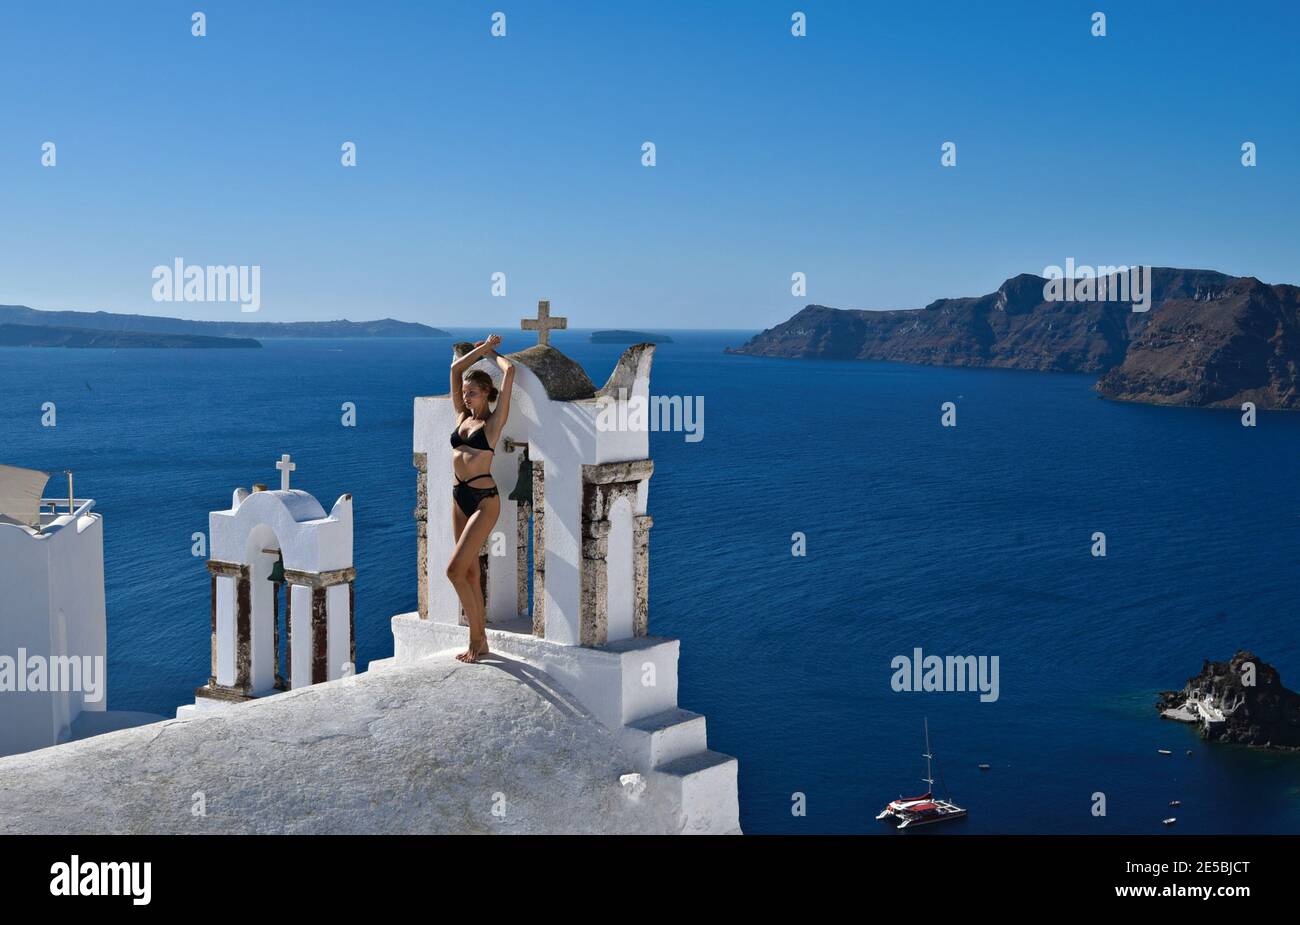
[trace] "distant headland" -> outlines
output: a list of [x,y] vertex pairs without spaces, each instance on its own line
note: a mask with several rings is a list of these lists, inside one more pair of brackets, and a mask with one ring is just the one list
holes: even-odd
[[1150,268],[1143,312],[1136,299],[1063,301],[1044,298],[1049,279],[1025,273],[1007,280],[994,292],[980,297],[940,299],[921,309],[878,311],[837,309],[814,304],[727,352],[757,356],[896,361],[941,366],[984,367],[1101,374],[1095,388],[1103,398],[1167,405],[1238,408],[1247,400],[1262,409],[1300,409],[1300,287],[1204,270]]
[[262,344],[253,338],[126,331],[92,330],[82,328],[0,323],[0,346],[14,347],[125,348],[261,348]]
[[616,343],[620,344],[647,343],[672,343],[673,339],[667,335],[617,329],[596,331],[590,335],[590,343]]
[[448,332],[423,324],[386,319],[356,322],[347,320],[283,322],[239,321],[197,321],[177,318],[103,312],[37,310],[26,306],[0,305],[0,346],[123,347],[260,347],[257,338],[373,338],[380,337],[425,338],[450,337]]

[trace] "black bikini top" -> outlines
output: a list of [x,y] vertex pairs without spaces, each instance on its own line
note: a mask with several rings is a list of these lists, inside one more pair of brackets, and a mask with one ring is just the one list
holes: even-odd
[[452,448],[457,448],[464,445],[477,449],[493,452],[493,447],[489,445],[486,433],[486,424],[475,430],[466,438],[461,436],[458,423],[451,433],[450,440]]

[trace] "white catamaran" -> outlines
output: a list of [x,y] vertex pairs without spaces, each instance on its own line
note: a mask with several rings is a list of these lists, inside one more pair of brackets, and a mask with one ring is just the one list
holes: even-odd
[[909,827],[953,820],[966,817],[967,811],[946,799],[936,799],[934,795],[932,761],[927,718],[925,722],[926,754],[927,770],[924,780],[930,785],[926,793],[915,797],[901,797],[892,801],[877,815],[876,819],[897,822],[897,828],[901,830]]

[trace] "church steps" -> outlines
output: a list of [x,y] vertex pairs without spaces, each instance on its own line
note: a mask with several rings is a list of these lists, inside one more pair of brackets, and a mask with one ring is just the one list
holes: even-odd
[[[677,708],[677,669],[680,640],[650,636],[624,640],[599,647],[563,645],[527,634],[497,630],[489,624],[487,631],[489,649],[536,666],[561,683],[608,728],[617,731],[628,724]],[[392,617],[396,660],[404,663],[468,644],[468,627],[419,618],[417,612]]]
[[[706,717],[676,706],[678,640],[655,637],[627,639],[601,647],[566,646],[520,633],[487,628],[490,650],[545,672],[615,735],[638,771],[653,777],[681,806],[683,832],[723,834],[739,831],[736,759],[708,749]],[[468,627],[422,619],[414,612],[392,618],[397,662],[404,663],[461,650],[468,644]]]
[[706,721],[705,716],[680,708],[670,710],[627,724],[620,734],[621,743],[642,770],[658,769],[676,760],[707,751]]
[[668,763],[652,773],[668,787],[681,806],[681,834],[739,834],[738,787],[738,763],[735,758],[715,751],[707,750]]

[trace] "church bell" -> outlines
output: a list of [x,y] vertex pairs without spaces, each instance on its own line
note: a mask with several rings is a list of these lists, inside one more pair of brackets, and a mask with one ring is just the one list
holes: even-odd
[[282,557],[277,559],[268,578],[269,581],[279,584],[285,581],[284,567]]
[[531,460],[528,455],[527,447],[524,447],[520,460],[517,484],[508,496],[509,500],[531,504],[533,500],[533,486]]

